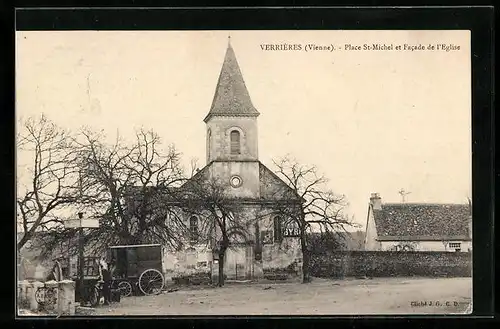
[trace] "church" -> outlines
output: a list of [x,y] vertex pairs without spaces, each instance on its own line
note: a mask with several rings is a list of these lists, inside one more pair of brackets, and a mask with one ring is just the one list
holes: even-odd
[[[302,255],[298,228],[291,226],[283,227],[281,218],[272,212],[272,205],[279,197],[283,198],[283,191],[292,189],[259,160],[258,135],[258,118],[260,113],[253,105],[230,41],[228,45],[210,109],[204,119],[206,127],[206,165],[190,179],[210,179],[216,177],[221,183],[226,185],[230,197],[238,203],[240,211],[234,217],[243,229],[234,231],[230,239],[230,247],[226,252],[224,259],[224,274],[227,280],[257,280],[263,278],[280,278],[285,279],[300,278],[302,274]],[[201,233],[201,219],[196,216],[186,214],[183,219],[192,234],[182,250],[163,250],[163,268],[167,280],[174,280],[179,277],[204,276],[213,278],[217,276],[219,266],[216,254],[208,244],[200,241],[198,237]],[[296,197],[291,202],[301,202]]]

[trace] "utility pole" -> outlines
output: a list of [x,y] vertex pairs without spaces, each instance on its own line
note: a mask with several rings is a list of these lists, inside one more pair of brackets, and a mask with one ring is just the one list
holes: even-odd
[[78,234],[78,267],[77,280],[79,287],[78,291],[80,296],[79,297],[80,302],[83,303],[85,298],[84,279],[84,244],[85,246],[84,228],[98,228],[99,224],[98,220],[94,219],[83,219],[83,212],[78,212],[78,219],[72,219],[66,220],[64,224],[65,228],[70,229],[76,229]]
[[[79,233],[79,260],[78,262],[79,266],[78,270],[79,286],[79,297],[81,305],[83,305],[85,293],[84,284],[84,237],[83,226],[80,225],[79,229],[78,227]],[[81,221],[83,217],[83,213],[79,211],[78,215],[80,220]]]

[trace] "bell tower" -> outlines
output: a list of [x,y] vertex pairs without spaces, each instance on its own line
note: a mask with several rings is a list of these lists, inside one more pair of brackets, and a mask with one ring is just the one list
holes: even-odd
[[241,72],[233,49],[229,41],[228,46],[210,110],[204,120],[207,130],[207,164],[214,160],[258,160],[257,118],[260,114],[255,108],[252,103]]
[[206,124],[206,158],[207,164],[213,163],[213,168],[218,176],[224,176],[234,189],[236,194],[242,194],[249,197],[258,197],[259,175],[258,144],[258,138],[257,119],[260,114],[253,105],[247,89],[233,49],[229,39],[225,57],[216,87],[214,96],[210,110],[204,120]]

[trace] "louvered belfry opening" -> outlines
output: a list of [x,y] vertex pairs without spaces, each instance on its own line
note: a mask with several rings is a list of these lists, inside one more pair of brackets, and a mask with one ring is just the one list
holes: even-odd
[[235,130],[232,130],[230,134],[230,150],[231,154],[240,154],[240,135],[239,131]]

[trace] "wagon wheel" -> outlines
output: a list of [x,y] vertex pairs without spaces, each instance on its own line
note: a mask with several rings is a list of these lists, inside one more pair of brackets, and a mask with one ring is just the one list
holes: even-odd
[[41,305],[44,304],[45,300],[45,288],[43,287],[39,288],[38,288],[35,293],[35,299],[37,302],[37,303]]
[[98,290],[94,289],[90,292],[89,300],[90,299],[89,301],[92,307],[98,306],[100,301]]
[[162,291],[164,284],[164,278],[162,274],[158,270],[154,269],[148,269],[141,274],[138,281],[139,289],[146,295],[153,295],[158,294]]
[[132,285],[127,281],[120,281],[118,285],[118,289],[120,292],[121,296],[126,297],[130,296],[132,293]]
[[98,287],[94,287],[89,289],[89,301],[92,307],[95,307],[99,305],[100,303],[101,296],[100,295],[99,289]]

